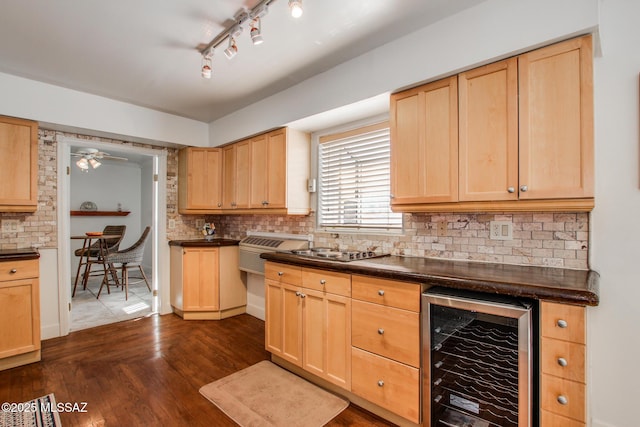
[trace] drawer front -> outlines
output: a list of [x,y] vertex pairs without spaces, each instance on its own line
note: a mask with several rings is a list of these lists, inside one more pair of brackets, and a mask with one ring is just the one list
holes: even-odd
[[548,427],[583,427],[586,425],[585,423],[570,419],[547,411],[543,410],[541,412],[541,426]]
[[541,333],[543,337],[548,337],[566,341],[584,344],[586,343],[585,334],[585,309],[584,307],[553,303],[542,301],[540,305],[541,307],[541,314],[540,318],[541,326]]
[[[584,423],[586,418],[585,409],[585,385],[580,383],[563,379],[545,374],[541,374],[541,408],[550,412],[576,420]],[[564,404],[559,401],[561,398],[565,399]]]
[[415,367],[420,367],[420,329],[419,314],[413,312],[360,301],[352,300],[352,345],[357,347]]
[[39,276],[39,260],[35,259],[33,260],[6,261],[0,262],[0,281],[18,280],[28,278],[35,278]]
[[541,368],[543,373],[552,375],[578,382],[585,383],[585,346],[582,344],[573,343],[566,341],[562,341],[543,337],[541,340]]
[[421,288],[420,284],[395,281],[370,277],[366,276],[352,275],[352,298],[379,304],[417,312],[420,312]]
[[265,262],[265,278],[268,279],[273,280],[279,283],[286,283],[298,286],[301,284],[302,276],[300,267],[277,263]]
[[350,297],[351,295],[351,275],[349,274],[316,269],[302,268],[302,283],[303,287],[316,290],[340,295]]
[[408,366],[370,353],[353,347],[352,352],[352,392],[361,397],[415,423],[419,423],[420,419],[419,392],[419,369]]

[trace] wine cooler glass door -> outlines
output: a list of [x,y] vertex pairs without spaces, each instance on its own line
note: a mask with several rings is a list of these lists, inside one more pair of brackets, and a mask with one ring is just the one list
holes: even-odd
[[513,427],[530,425],[531,369],[531,308],[521,305],[516,301],[488,301],[453,295],[445,295],[431,291],[423,295],[425,308],[423,329],[424,365],[425,377],[423,387],[425,425],[442,426],[488,427],[492,426]]

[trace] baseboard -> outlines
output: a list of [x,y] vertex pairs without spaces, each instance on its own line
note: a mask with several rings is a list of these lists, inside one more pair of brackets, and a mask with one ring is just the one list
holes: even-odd
[[60,331],[60,326],[58,322],[57,324],[46,325],[46,326],[42,325],[41,328],[41,339],[44,340],[59,337],[61,336]]
[[265,310],[264,306],[260,306],[253,304],[248,303],[246,307],[246,313],[252,316],[264,321],[265,319]]

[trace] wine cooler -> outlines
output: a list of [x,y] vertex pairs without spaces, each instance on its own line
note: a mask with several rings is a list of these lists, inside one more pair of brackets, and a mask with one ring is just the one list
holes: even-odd
[[533,303],[527,300],[436,288],[432,288],[422,295],[423,319],[423,426],[485,427],[494,426],[507,427],[532,426],[532,371],[533,367],[532,330]]

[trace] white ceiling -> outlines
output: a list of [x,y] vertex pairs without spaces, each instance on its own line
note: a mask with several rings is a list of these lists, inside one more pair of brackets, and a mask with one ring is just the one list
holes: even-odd
[[374,48],[480,2],[482,0],[303,0],[304,14],[300,19],[291,18],[286,0],[275,0],[261,23],[265,41],[262,45],[252,46],[247,27],[238,40],[238,56],[228,61],[219,48],[213,59],[213,78],[207,81],[200,76],[201,58],[197,48],[207,44],[228,25],[242,7],[253,8],[259,0],[54,0],[3,0],[0,15],[0,72],[11,74],[102,96],[210,123],[236,110],[287,88]]

